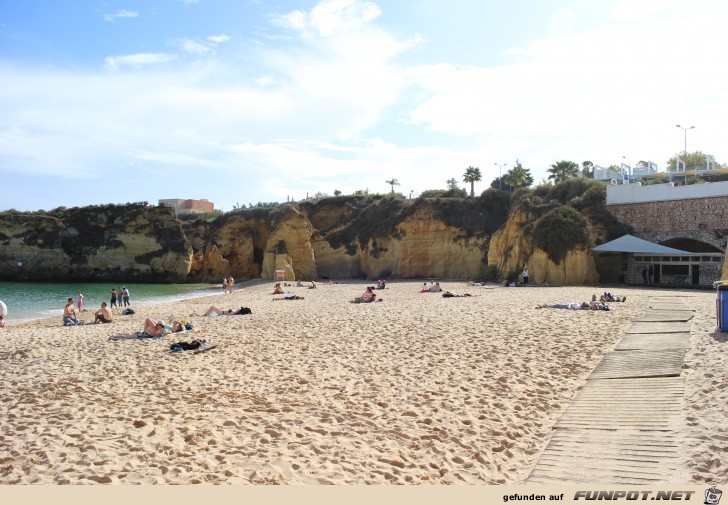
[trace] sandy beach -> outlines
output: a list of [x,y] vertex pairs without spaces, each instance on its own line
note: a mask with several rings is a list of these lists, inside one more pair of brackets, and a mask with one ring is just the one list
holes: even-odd
[[[692,348],[685,354],[684,442],[684,483],[727,483],[728,461],[728,334],[716,333],[715,292],[627,288],[609,289],[628,298],[607,312],[536,309],[537,304],[588,300],[603,287],[469,287],[466,283],[442,281],[444,289],[473,297],[445,298],[436,293],[419,293],[423,281],[395,281],[379,292],[382,303],[350,304],[372,282],[321,283],[316,290],[293,286],[286,290],[305,299],[273,302],[273,282],[240,283],[234,295],[221,294],[138,309],[133,316],[115,315],[115,323],[63,328],[60,318],[10,325],[0,331],[0,484],[192,484],[516,484],[524,481],[548,443],[553,426],[604,354],[612,350],[632,321],[647,311],[649,297],[680,297],[696,312],[692,322]],[[158,340],[108,341],[109,334],[141,330],[144,318],[190,320],[195,329]],[[169,353],[172,342],[205,339],[218,347],[203,353]],[[201,317],[210,305],[226,308],[251,307],[252,315]],[[88,307],[81,318],[92,322],[94,308]]]

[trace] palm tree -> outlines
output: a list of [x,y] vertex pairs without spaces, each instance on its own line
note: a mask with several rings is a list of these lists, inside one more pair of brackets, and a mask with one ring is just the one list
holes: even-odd
[[463,182],[471,184],[471,197],[474,197],[474,182],[481,181],[482,177],[480,170],[478,167],[469,166],[466,171],[463,177]]
[[400,185],[400,184],[396,178],[393,178],[384,182],[391,185],[391,191],[392,195],[394,192],[394,188],[393,190],[394,185]]
[[573,177],[577,177],[579,172],[579,166],[575,162],[563,160],[554,164],[546,171],[550,173],[548,179],[553,180],[557,183],[561,182]]
[[593,162],[589,161],[586,161],[582,162],[582,169],[583,167],[582,173],[583,177],[588,178],[592,178],[593,176],[594,166]]
[[511,190],[528,185],[532,182],[532,177],[530,176],[529,169],[524,169],[517,160],[517,164],[503,176],[503,182],[509,186]]

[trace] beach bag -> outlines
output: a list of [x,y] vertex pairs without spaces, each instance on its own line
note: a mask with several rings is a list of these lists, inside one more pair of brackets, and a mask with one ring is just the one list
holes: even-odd
[[193,350],[197,349],[202,346],[206,341],[196,339],[190,342],[185,342],[183,341],[175,343],[170,346],[170,350],[173,352],[177,352],[189,350]]
[[132,315],[136,312],[132,309],[130,308],[126,308],[122,313],[122,315]]

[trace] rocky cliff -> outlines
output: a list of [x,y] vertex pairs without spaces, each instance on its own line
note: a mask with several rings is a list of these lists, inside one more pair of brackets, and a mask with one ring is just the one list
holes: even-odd
[[163,282],[182,282],[186,280],[190,269],[192,250],[173,211],[168,208],[135,204],[131,205],[111,205],[57,210],[50,213],[20,213],[11,211],[0,213],[0,280],[64,281],[70,279],[82,281]]
[[[198,240],[206,226],[200,222],[185,224],[185,230],[195,249],[191,277],[199,280],[231,275],[237,278],[274,278],[276,270],[284,270],[286,280],[329,278],[426,277],[446,277],[469,278],[479,275],[483,268],[489,234],[505,221],[505,208],[496,209],[501,202],[459,201],[465,213],[478,213],[481,204],[480,215],[485,218],[479,224],[454,222],[446,207],[455,202],[429,201],[415,201],[391,198],[332,198],[300,205],[286,205],[279,208],[245,210],[229,214],[208,225],[207,240]],[[464,220],[459,213],[455,220]]]
[[[533,283],[580,284],[597,282],[599,277],[586,240],[558,240],[559,247],[539,242],[538,226],[550,209],[562,206],[552,195],[525,193],[529,198],[512,198],[505,192],[487,190],[478,198],[423,198],[408,200],[394,196],[354,196],[329,198],[269,208],[240,209],[211,220],[178,220],[169,208],[142,205],[106,206],[28,214],[9,212],[0,214],[0,280],[64,280],[162,282],[217,282],[225,275],[241,280],[259,278],[271,280],[281,270],[287,281],[329,278],[427,278],[496,279],[497,274],[510,275],[528,266]],[[607,236],[605,222],[594,214],[594,206],[576,203],[586,217],[579,226],[590,229],[590,236]]]

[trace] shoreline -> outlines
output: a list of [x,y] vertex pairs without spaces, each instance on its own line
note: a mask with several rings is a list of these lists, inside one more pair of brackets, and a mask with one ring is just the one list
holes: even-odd
[[[261,484],[519,484],[526,478],[551,437],[551,429],[603,355],[612,349],[632,321],[646,311],[649,297],[681,296],[695,311],[692,336],[683,371],[685,378],[684,483],[725,484],[728,462],[718,455],[728,449],[728,436],[721,438],[728,412],[728,337],[715,331],[715,293],[622,287],[613,294],[627,294],[627,303],[614,303],[608,312],[535,309],[537,304],[588,300],[595,287],[471,287],[462,282],[440,281],[444,290],[474,297],[444,299],[440,293],[418,293],[423,281],[394,281],[375,293],[385,301],[372,304],[349,304],[371,281],[346,280],[343,284],[319,284],[318,289],[285,288],[304,299],[271,303],[273,283],[256,280],[236,284],[235,295],[218,294],[141,307],[131,316],[116,316],[114,323],[62,328],[56,318],[14,324],[0,331],[3,341],[0,389],[0,456],[6,470],[0,473],[1,484],[119,483],[176,484],[194,483]],[[109,342],[109,334],[140,330],[145,317],[189,319],[194,330],[149,341]],[[204,338],[219,347],[201,354],[168,352],[171,343]],[[250,307],[251,316],[200,317],[211,304],[226,308]]]

